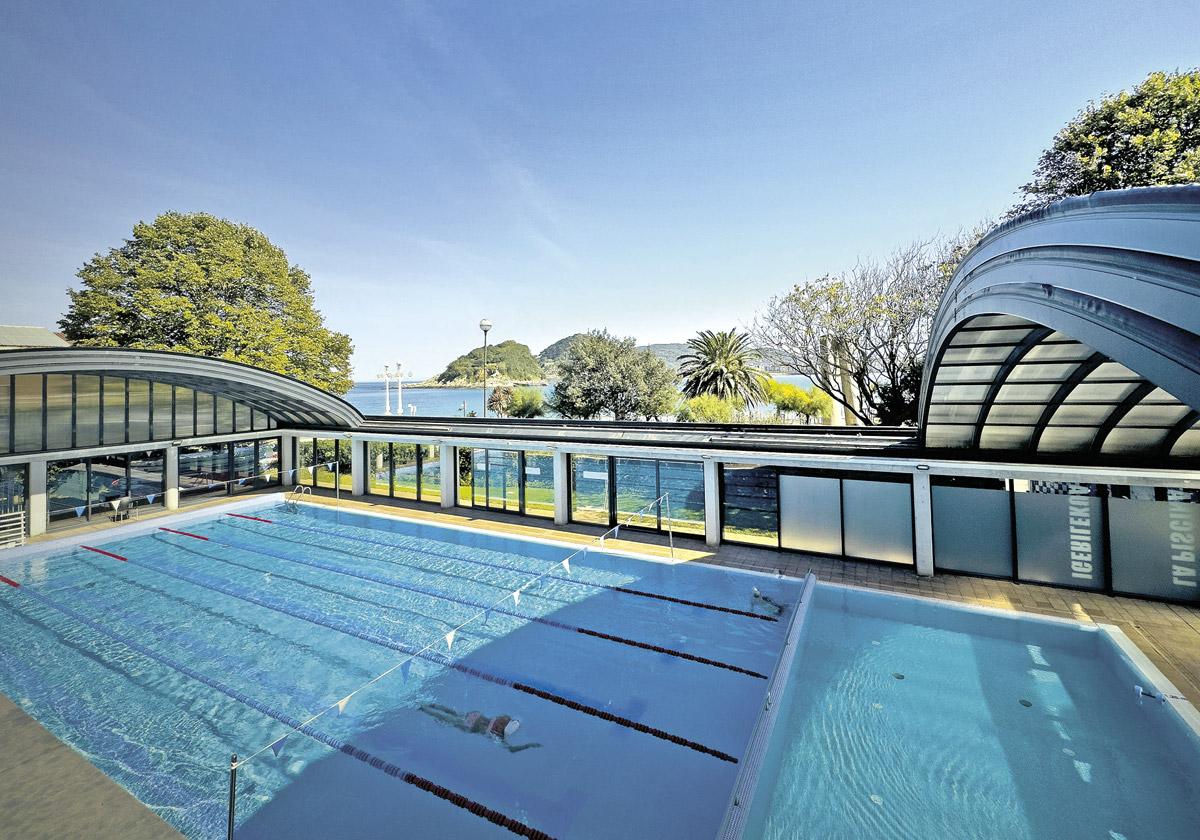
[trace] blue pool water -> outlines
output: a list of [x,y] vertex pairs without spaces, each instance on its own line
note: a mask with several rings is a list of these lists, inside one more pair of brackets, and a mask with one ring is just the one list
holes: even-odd
[[1061,840],[1196,839],[1200,793],[1200,743],[1178,715],[1161,703],[1136,699],[1132,686],[1143,681],[1108,635],[1094,628],[970,611],[910,598],[818,585],[751,814],[748,838],[975,838]]
[[[403,672],[394,673],[313,723],[308,735],[294,735],[240,767],[237,837],[511,837],[510,831],[402,778],[411,773],[513,820],[556,837],[700,837],[716,833],[758,713],[788,625],[748,616],[753,585],[782,602],[794,602],[800,583],[703,567],[675,566],[592,551],[491,614],[486,624],[472,625]],[[269,521],[205,514],[170,526],[208,540],[162,531],[89,543],[126,560],[76,547],[0,559],[0,572],[22,587],[0,586],[0,690],[189,837],[224,836],[229,754],[249,755],[391,666],[570,553],[563,547],[302,505],[291,512],[274,502],[262,509],[236,508]],[[509,714],[523,722],[511,743],[541,745],[514,753],[487,737],[462,731],[422,711],[431,702],[463,713]],[[672,602],[613,588],[670,596]],[[727,607],[722,612],[679,601]]]

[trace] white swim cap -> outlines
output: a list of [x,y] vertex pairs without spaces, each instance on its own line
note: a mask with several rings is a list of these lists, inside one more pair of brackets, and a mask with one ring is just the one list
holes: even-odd
[[521,725],[519,720],[513,719],[506,724],[503,731],[505,737],[510,737],[518,731]]

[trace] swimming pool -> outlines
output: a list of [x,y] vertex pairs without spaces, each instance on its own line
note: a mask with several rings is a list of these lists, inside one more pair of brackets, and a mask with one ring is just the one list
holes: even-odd
[[[273,497],[130,527],[78,545],[54,545],[0,556],[0,574],[18,586],[0,586],[0,690],[189,837],[224,836],[229,754],[255,755],[238,770],[237,837],[513,836],[707,837],[716,833],[789,627],[751,599],[754,586],[780,603],[795,603],[801,582],[699,566],[667,564],[593,548],[560,568],[571,547],[307,505],[287,507]],[[507,740],[516,750],[458,724],[471,711],[518,719],[522,727]],[[281,742],[295,726],[419,650],[430,639],[437,645]],[[444,634],[499,600],[485,621]],[[512,591],[547,568],[554,571],[514,598]]]
[[1135,840],[1139,838],[1196,838],[1200,793],[1200,744],[1195,729],[1195,710],[1181,700],[1138,698],[1133,687],[1174,691],[1121,635],[1093,625],[972,609],[922,599],[820,584],[809,603],[804,631],[750,809],[745,837],[898,838],[937,837]]

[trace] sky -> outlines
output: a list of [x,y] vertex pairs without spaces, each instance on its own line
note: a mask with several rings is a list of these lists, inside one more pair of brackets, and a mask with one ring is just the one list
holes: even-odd
[[432,375],[479,340],[478,320],[493,320],[492,341],[515,339],[538,351],[564,335],[597,327],[648,342],[682,341],[701,330],[745,325],[773,294],[917,239],[953,233],[1004,213],[1057,130],[1091,99],[1134,85],[1151,72],[1200,65],[1196,0],[1181,2],[770,2],[444,2],[66,3],[5,0],[0,6],[0,323],[56,326],[78,269],[91,255],[121,245],[136,223],[168,210],[208,212],[259,228],[310,274],[327,325],[352,336],[354,377],[368,380],[396,361],[413,377]]

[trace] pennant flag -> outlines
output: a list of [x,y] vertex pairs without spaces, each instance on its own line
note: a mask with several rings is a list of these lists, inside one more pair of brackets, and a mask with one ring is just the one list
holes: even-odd
[[247,479],[243,477],[238,479],[237,483],[239,486],[244,485]]
[[153,504],[157,494],[147,494],[147,500],[148,504]]
[[519,606],[520,600],[520,589],[513,591],[512,595],[514,602],[514,604]]
[[452,630],[445,634],[445,639],[447,643],[448,650],[450,650],[452,647],[456,632],[456,630]]
[[114,511],[118,510],[120,504],[120,500],[116,499],[111,501],[110,503]]
[[309,467],[305,467],[306,472],[311,476],[314,468],[311,466],[307,466]]
[[288,475],[287,482],[291,482],[294,478],[296,474],[297,470],[293,468],[288,471]]
[[284,740],[288,736],[284,735],[276,741],[269,745],[269,748],[276,757],[278,757],[281,751]]
[[344,712],[345,708],[352,696],[353,695],[347,695],[336,703],[340,715]]
[[412,660],[410,659],[401,664],[400,669],[403,681],[407,682],[411,671]]
[[562,559],[561,564],[567,574],[571,573],[570,561],[569,557]]
[[618,539],[619,535],[620,525],[618,525],[614,527],[613,532],[613,537]]
[[81,517],[85,512],[87,506],[78,506],[74,508],[74,510],[77,517]]

